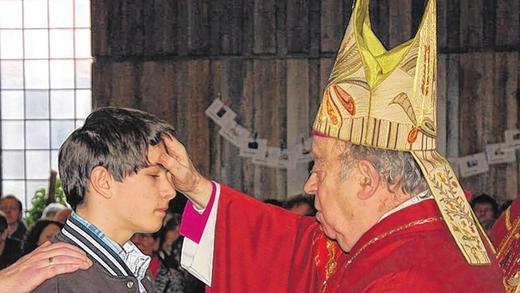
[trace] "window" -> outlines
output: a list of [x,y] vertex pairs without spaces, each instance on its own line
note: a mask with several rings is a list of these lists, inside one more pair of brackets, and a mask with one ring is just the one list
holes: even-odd
[[0,91],[1,109],[0,113],[1,127],[1,164],[2,194],[15,194],[24,204],[24,209],[29,209],[35,190],[43,187],[47,188],[50,169],[57,170],[57,155],[60,145],[71,131],[82,125],[85,118],[91,110],[90,0],[0,0]]

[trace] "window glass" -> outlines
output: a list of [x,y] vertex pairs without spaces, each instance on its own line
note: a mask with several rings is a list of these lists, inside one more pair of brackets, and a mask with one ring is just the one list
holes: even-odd
[[25,210],[31,207],[31,200],[36,189],[47,188],[50,170],[57,170],[57,161],[58,149],[69,134],[84,123],[84,119],[91,112],[91,61],[90,0],[0,0],[0,93],[1,109],[0,113],[1,131],[1,187],[0,194],[13,194],[22,200]]
[[1,117],[4,119],[24,119],[24,92],[21,90],[5,90],[0,92],[2,112],[1,110]]
[[18,151],[2,151],[2,174],[4,179],[24,179],[25,173],[24,175],[25,166],[24,162],[25,158],[23,149]]
[[21,29],[17,30],[0,30],[0,56],[4,59],[23,59],[23,35]]

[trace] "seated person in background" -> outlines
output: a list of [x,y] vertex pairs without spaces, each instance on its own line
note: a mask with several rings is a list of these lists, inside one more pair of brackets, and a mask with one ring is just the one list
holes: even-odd
[[66,208],[56,213],[54,220],[63,223],[67,222],[66,221],[69,217],[72,212],[72,209],[68,208]]
[[171,254],[173,243],[179,238],[179,234],[180,214],[173,214],[172,216],[161,229],[159,232],[159,249],[158,253],[161,259],[164,259]]
[[495,199],[488,195],[484,193],[471,200],[471,206],[480,223],[487,232],[491,229],[498,215],[498,205]]
[[163,167],[158,163],[158,159],[165,151],[163,137],[173,136],[175,132],[171,126],[153,115],[136,110],[110,107],[96,110],[87,117],[83,126],[72,133],[61,146],[58,157],[60,178],[68,202],[74,210],[61,231],[52,241],[72,243],[84,250],[93,263],[89,269],[55,277],[45,282],[33,292],[152,292],[152,282],[148,272],[150,257],[144,254],[129,240],[134,233],[153,233],[160,229],[170,200],[175,196],[175,188]]
[[23,255],[28,254],[47,241],[51,240],[61,229],[64,225],[62,223],[50,220],[44,219],[39,219],[29,231],[23,244]]
[[73,272],[79,269],[86,269],[90,267],[92,263],[83,250],[70,244],[46,242],[32,252],[22,257],[15,263],[4,269],[0,270],[0,293],[26,293],[30,292],[44,281],[57,275],[67,273]]
[[68,208],[59,203],[50,203],[50,204],[46,206],[42,213],[42,219],[54,219],[57,213],[62,210]]
[[490,231],[490,237],[497,250],[497,258],[501,267],[504,271],[504,282],[507,292],[520,292],[520,198],[516,198],[511,204],[502,214],[497,220]]
[[15,239],[8,238],[8,224],[6,216],[0,211],[0,269],[3,269],[17,261],[22,255],[21,246],[21,242]]
[[313,200],[311,197],[303,195],[299,195],[292,198],[287,201],[286,206],[287,209],[296,213],[303,216],[311,216],[315,215],[316,212],[314,207]]
[[130,240],[137,246],[142,253],[146,255],[151,257],[149,268],[151,274],[152,280],[155,280],[161,261],[159,257],[156,253],[159,247],[159,239],[157,231],[156,233],[136,233],[132,236]]
[[22,204],[20,200],[13,195],[6,195],[0,199],[0,211],[4,212],[7,218],[8,224],[8,237],[22,242],[25,236],[27,229],[25,225],[22,221]]
[[191,293],[204,292],[204,284],[181,267],[180,264],[181,253],[183,242],[183,238],[179,233],[180,218],[178,214],[174,214],[173,218],[169,219],[160,231],[159,230],[161,249],[158,254],[161,256],[161,263],[154,285],[154,292],[159,293],[180,293],[189,292]]

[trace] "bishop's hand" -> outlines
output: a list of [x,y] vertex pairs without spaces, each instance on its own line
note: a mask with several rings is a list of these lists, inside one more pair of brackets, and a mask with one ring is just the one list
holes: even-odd
[[210,198],[212,189],[211,183],[208,179],[203,177],[195,168],[183,144],[173,137],[164,135],[163,138],[167,152],[168,153],[163,153],[159,159],[160,164],[167,169],[171,177],[172,182],[176,189],[186,195],[199,210],[205,208]]

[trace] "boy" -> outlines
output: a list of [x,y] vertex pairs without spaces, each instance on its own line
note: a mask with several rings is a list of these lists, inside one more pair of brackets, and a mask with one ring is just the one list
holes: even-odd
[[[45,282],[34,292],[152,292],[151,279],[147,273],[150,257],[145,255],[129,240],[134,233],[151,233],[159,230],[168,207],[168,203],[175,195],[175,189],[166,170],[157,161],[165,151],[162,137],[175,135],[174,129],[167,123],[150,114],[131,109],[109,107],[96,110],[88,116],[83,126],[72,133],[61,146],[59,154],[59,171],[63,188],[68,200],[74,211],[59,234],[55,238],[55,242],[66,242],[76,245],[85,251],[94,264],[88,270],[57,276]],[[53,259],[49,257],[49,265],[53,266]]]

